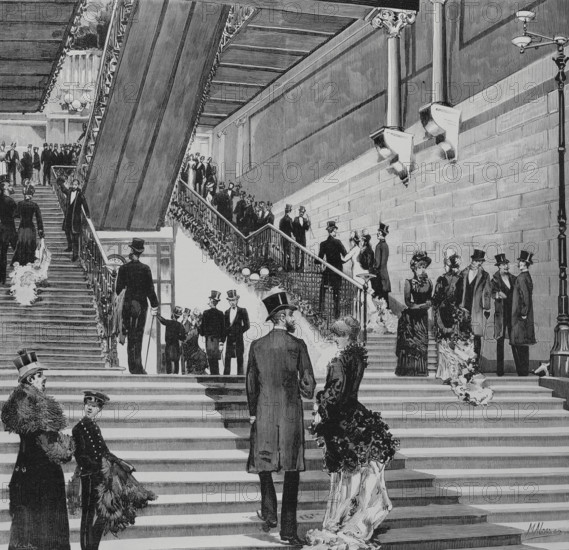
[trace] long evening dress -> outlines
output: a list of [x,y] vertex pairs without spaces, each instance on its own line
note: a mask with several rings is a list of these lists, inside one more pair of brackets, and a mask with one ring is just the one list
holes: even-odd
[[31,200],[27,199],[18,203],[17,208],[17,214],[20,218],[20,223],[18,231],[18,239],[16,249],[11,263],[13,265],[17,262],[21,265],[35,262],[37,242],[36,241],[36,228],[33,222],[34,215],[36,219],[37,231],[43,234],[43,222],[39,205]]
[[358,393],[367,363],[367,353],[364,347],[358,344],[351,344],[329,363],[325,389],[317,394],[318,415],[310,428],[324,452],[324,464],[331,477],[331,486],[322,530],[312,530],[307,535],[307,539],[312,546],[321,549],[333,548],[340,543],[351,550],[366,548],[374,532],[392,508],[385,484],[384,469],[394,455],[399,443],[391,434],[380,413],[368,410],[358,400]]
[[395,375],[400,376],[428,376],[428,308],[415,306],[423,306],[431,300],[433,288],[431,280],[426,278],[420,280],[416,277],[405,281],[404,297],[407,308],[403,311],[399,320],[396,349],[398,360]]

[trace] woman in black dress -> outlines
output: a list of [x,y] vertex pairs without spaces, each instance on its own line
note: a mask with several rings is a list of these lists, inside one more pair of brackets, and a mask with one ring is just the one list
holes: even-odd
[[359,322],[351,316],[346,316],[335,322],[331,329],[339,349],[339,355],[329,363],[325,389],[318,393],[315,417],[311,429],[324,453],[325,469],[331,474],[331,486],[322,530],[315,530],[308,533],[307,538],[311,545],[320,548],[331,548],[344,544],[351,548],[362,548],[392,508],[385,484],[384,473],[385,468],[395,454],[399,441],[393,438],[380,413],[368,410],[358,400],[358,392],[367,364],[367,352],[364,346],[357,342],[360,326]]
[[[18,239],[16,249],[11,264],[13,266],[16,262],[21,265],[25,265],[29,263],[34,263],[36,259],[36,250],[37,246],[36,235],[41,239],[44,235],[43,229],[43,223],[40,209],[38,204],[32,201],[35,190],[33,186],[28,185],[24,192],[24,200],[18,203],[16,216],[20,218],[20,223],[18,231]],[[33,221],[34,215],[36,219],[37,231]]]
[[428,310],[431,306],[431,299],[433,291],[433,285],[427,274],[426,270],[432,261],[425,252],[418,252],[413,255],[409,266],[413,272],[413,278],[405,280],[404,295],[406,307],[399,320],[396,349],[398,360],[395,375],[400,376],[428,376]]

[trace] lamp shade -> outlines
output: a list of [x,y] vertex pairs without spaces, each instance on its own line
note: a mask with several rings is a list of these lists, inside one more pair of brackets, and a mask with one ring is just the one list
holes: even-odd
[[259,273],[261,277],[265,277],[269,276],[269,270],[266,268],[261,268]]
[[73,96],[72,95],[68,93],[69,94],[65,94],[64,99],[65,103],[70,104],[71,104],[73,100]]
[[81,109],[82,105],[80,101],[78,100],[73,100],[71,104],[71,105],[74,110],[78,110]]
[[244,277],[248,277],[252,274],[251,273],[250,269],[246,268],[243,268],[241,273]]
[[533,12],[529,10],[523,10],[521,11],[517,11],[516,13],[516,17],[520,22],[527,23],[533,20],[536,16],[535,12]]
[[259,274],[255,273],[253,273],[252,275],[251,273],[250,280],[253,282],[257,282],[261,279],[260,278]]
[[512,39],[512,44],[517,47],[522,49],[527,47],[531,44],[532,40],[533,39],[529,36],[519,36]]

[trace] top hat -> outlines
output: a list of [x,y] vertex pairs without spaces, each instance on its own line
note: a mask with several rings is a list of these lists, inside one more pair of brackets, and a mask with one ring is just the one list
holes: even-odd
[[221,298],[221,293],[217,291],[213,290],[212,289],[209,299],[214,301],[219,302]]
[[336,221],[331,220],[333,221],[328,221],[327,224],[326,230],[330,232],[330,231],[339,229],[338,228]]
[[87,400],[94,400],[98,406],[102,407],[108,402],[110,401],[110,398],[105,394],[99,391],[89,390],[83,390],[84,398],[84,402],[87,402]]
[[227,292],[227,300],[231,300],[238,299],[239,297],[236,290],[230,290],[228,291]]
[[497,267],[503,264],[509,263],[509,260],[507,259],[505,254],[497,254],[499,255],[495,255],[495,259],[496,263],[495,266],[497,266]]
[[54,145],[54,148],[58,148],[58,144],[56,142]]
[[[225,189],[225,184],[222,180],[218,185],[219,189]],[[213,184],[215,182],[211,181],[213,182],[209,182]]]
[[516,260],[526,262],[526,264],[531,265],[533,264],[533,254],[528,251],[524,250],[523,249],[520,253],[520,257]]
[[182,315],[183,311],[182,307],[178,306],[175,306],[172,311],[172,315],[176,317],[180,317]]
[[49,147],[53,147],[53,143],[51,143],[50,142]]
[[474,250],[473,254],[470,258],[474,261],[485,261],[485,253],[483,250],[475,249]]
[[46,147],[49,145],[46,143],[44,143],[43,146]]
[[144,246],[145,242],[143,239],[137,238],[133,238],[131,244],[127,246],[129,246],[134,252],[141,254],[144,250]]
[[299,206],[299,211],[301,211],[305,212],[306,210],[305,206],[301,206],[303,205]]
[[28,144],[27,148],[29,149],[33,147],[33,145],[32,144]]
[[37,356],[35,352],[28,352],[24,348],[18,351],[19,357],[13,361],[14,364],[18,370],[19,375],[18,380],[20,382],[26,377],[34,374],[40,371],[49,370],[38,362]]
[[298,307],[289,304],[287,297],[286,292],[278,292],[278,293],[271,295],[267,297],[262,300],[268,312],[267,321],[271,318],[271,316],[279,311],[287,309],[294,310]]
[[271,201],[267,201],[266,205],[269,209],[273,207],[273,203]]
[[292,205],[288,204],[286,204],[285,209],[285,213],[293,211],[292,210]]
[[389,234],[389,226],[381,222],[379,223],[378,232],[384,233],[384,236],[388,234]]
[[423,251],[420,251],[415,253],[412,257],[410,264],[411,264],[411,268],[418,263],[421,262],[425,263],[425,267],[427,267],[431,264],[432,260],[427,254],[427,253]]
[[456,268],[460,267],[460,258],[456,251],[454,249],[450,248],[445,251],[445,263],[451,268]]

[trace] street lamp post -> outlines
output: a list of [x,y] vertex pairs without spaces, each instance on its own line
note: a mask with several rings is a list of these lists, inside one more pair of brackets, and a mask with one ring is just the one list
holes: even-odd
[[558,314],[554,337],[554,342],[550,355],[550,366],[553,376],[569,377],[569,298],[567,292],[567,245],[566,240],[567,220],[565,198],[565,99],[564,91],[566,78],[565,67],[569,59],[565,54],[565,48],[569,42],[568,38],[560,35],[552,37],[545,36],[528,30],[528,24],[535,19],[535,12],[525,10],[516,12],[516,17],[523,25],[523,35],[513,38],[512,43],[519,48],[522,54],[529,48],[538,48],[548,46],[555,46],[558,54],[553,58],[558,70],[555,80],[557,84],[558,96],[559,130],[558,150],[559,160],[559,196],[558,219],[559,231],[558,242],[559,279]]

